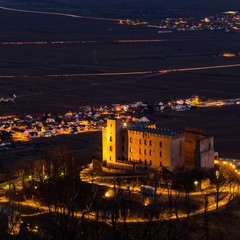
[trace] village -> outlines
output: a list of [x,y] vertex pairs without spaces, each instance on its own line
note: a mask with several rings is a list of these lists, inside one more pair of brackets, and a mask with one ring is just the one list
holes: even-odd
[[230,11],[226,12],[220,13],[214,16],[211,16],[200,19],[193,17],[188,18],[184,17],[177,17],[179,18],[169,17],[164,19],[157,25],[146,25],[149,27],[154,27],[160,29],[159,33],[162,33],[161,30],[169,30],[169,32],[174,31],[200,31],[205,30],[216,31],[235,32],[239,32],[239,12],[235,11]]
[[0,116],[0,129],[1,133],[0,137],[1,139],[0,150],[4,150],[11,145],[9,141],[12,140],[15,142],[22,141],[29,141],[29,140],[41,137],[52,137],[64,134],[76,134],[88,131],[100,131],[104,125],[105,127],[106,119],[112,116],[115,116],[117,112],[128,121],[133,122],[149,122],[148,115],[154,112],[177,111],[187,111],[191,109],[195,109],[197,107],[217,107],[227,105],[239,104],[239,99],[221,100],[209,100],[202,98],[202,99],[198,96],[193,96],[187,99],[163,100],[157,101],[153,104],[146,103],[141,101],[127,104],[113,104],[109,106],[92,106],[88,105],[79,107],[79,111],[77,112],[70,111],[64,114],[55,114],[51,113],[18,115],[6,115]]

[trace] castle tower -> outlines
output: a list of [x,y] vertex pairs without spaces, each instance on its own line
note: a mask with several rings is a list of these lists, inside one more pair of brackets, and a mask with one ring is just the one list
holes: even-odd
[[106,127],[102,129],[102,145],[103,149],[102,150],[103,156],[103,161],[106,161],[107,165],[116,164],[119,159],[121,158],[122,154],[122,133],[121,129],[122,127],[122,123],[121,119],[107,119],[107,125]]

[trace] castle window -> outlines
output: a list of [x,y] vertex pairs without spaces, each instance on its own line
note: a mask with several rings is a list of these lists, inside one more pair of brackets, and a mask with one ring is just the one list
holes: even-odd
[[132,157],[130,157],[129,160],[132,161]]
[[112,136],[110,136],[110,142],[112,142]]
[[159,156],[162,157],[162,151],[160,151]]
[[144,153],[146,156],[147,152],[146,149],[144,149]]
[[109,160],[110,158],[110,162],[112,160],[112,156],[110,156]]
[[145,158],[144,163],[147,164],[147,160]]
[[146,146],[147,144],[147,140],[145,138],[144,143]]
[[130,145],[130,153],[132,153],[132,147]]
[[162,147],[162,141],[160,141],[159,146]]
[[139,139],[139,144],[142,144],[142,139]]
[[139,150],[139,154],[143,153],[141,151],[141,147]]
[[130,143],[132,143],[132,137],[130,137]]
[[149,143],[150,146],[152,146],[152,140],[150,140]]
[[152,155],[152,150],[149,150],[149,155]]
[[112,146],[110,146],[110,151],[112,151]]

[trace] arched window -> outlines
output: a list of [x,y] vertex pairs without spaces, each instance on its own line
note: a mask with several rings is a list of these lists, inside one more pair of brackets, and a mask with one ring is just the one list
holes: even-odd
[[110,136],[110,142],[112,142],[112,136]]
[[143,153],[141,151],[141,147],[139,150],[139,154]]
[[146,149],[144,149],[144,153],[146,156],[147,152]]
[[146,146],[147,144],[147,140],[145,138],[144,143]]
[[130,143],[132,143],[132,137],[130,137]]
[[162,141],[160,141],[159,146],[162,147]]
[[152,146],[152,140],[149,140],[149,145]]
[[132,153],[132,148],[131,145],[129,151],[130,149],[130,153]]
[[112,146],[110,146],[110,151],[112,151]]
[[139,139],[139,144],[142,144],[142,139]]
[[162,151],[160,151],[159,156],[162,157]]
[[152,155],[152,150],[149,150],[149,155]]

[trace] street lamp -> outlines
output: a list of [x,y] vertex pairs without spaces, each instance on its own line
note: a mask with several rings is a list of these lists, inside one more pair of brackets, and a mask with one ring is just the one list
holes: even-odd
[[195,190],[196,192],[198,189],[199,181],[195,180],[194,182]]

